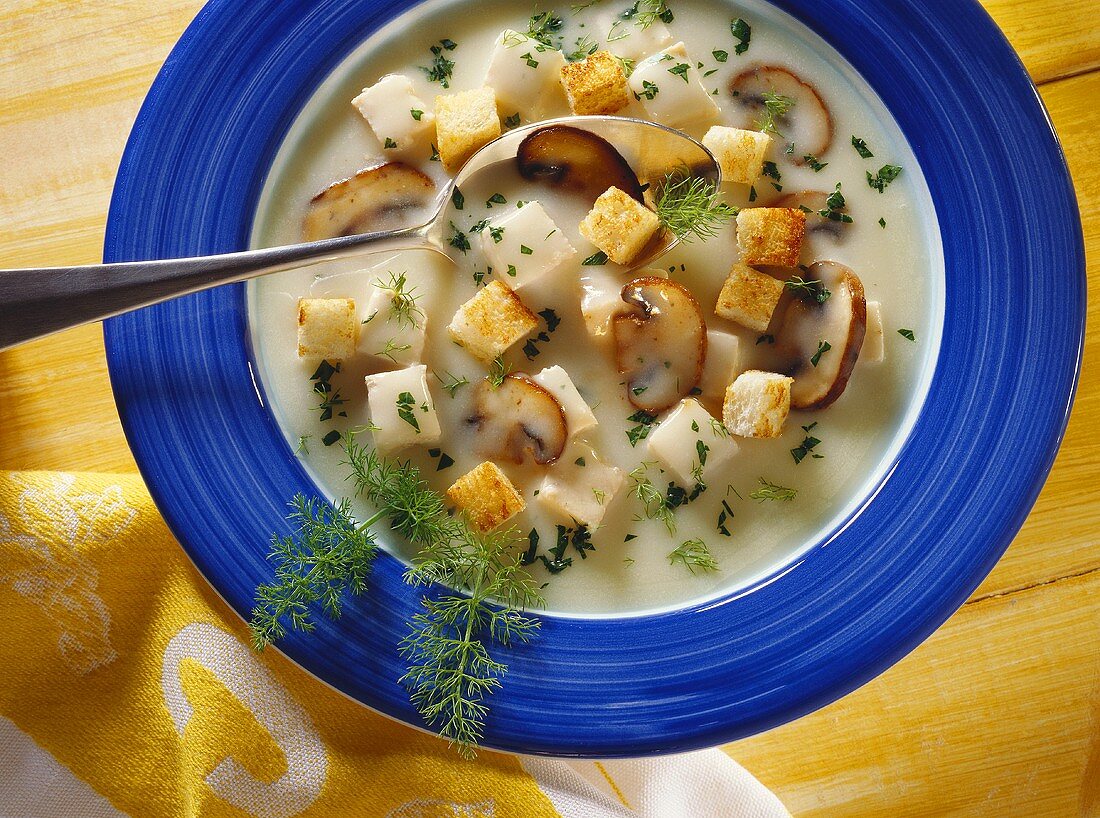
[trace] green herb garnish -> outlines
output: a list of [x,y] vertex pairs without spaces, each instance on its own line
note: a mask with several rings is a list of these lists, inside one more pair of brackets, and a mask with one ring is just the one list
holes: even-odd
[[718,199],[717,185],[701,177],[672,173],[664,178],[656,204],[656,212],[661,224],[683,241],[688,242],[694,237],[705,240],[716,235],[719,229],[736,216],[736,209]]
[[882,194],[886,187],[901,174],[902,168],[898,166],[887,164],[882,167],[874,176],[868,171],[866,176],[869,186]]
[[751,28],[741,17],[731,21],[730,25],[732,36],[739,41],[734,50],[736,54],[740,55],[744,53],[748,50],[751,40]]
[[807,299],[811,299],[819,303],[823,303],[831,296],[831,292],[826,288],[820,280],[805,281],[801,276],[795,275],[785,282],[785,287],[800,296]]
[[762,502],[771,500],[782,501],[790,501],[794,499],[797,494],[797,490],[781,486],[770,482],[761,476],[759,479],[760,487],[749,494],[749,498]]
[[764,106],[764,110],[759,119],[754,123],[754,127],[758,130],[781,137],[782,136],[776,124],[785,117],[792,110],[796,103],[794,99],[767,90],[761,96]]
[[865,159],[873,158],[874,154],[869,149],[865,141],[864,140],[853,135],[851,141],[852,145],[860,156]]
[[898,330],[898,334],[907,339],[911,341],[915,341],[915,332],[911,329],[903,328]]
[[718,571],[718,563],[710,553],[706,545],[701,539],[696,538],[684,542],[670,553],[668,557],[670,564],[683,563],[693,575],[698,569],[704,572]]
[[832,348],[829,342],[823,340],[819,341],[819,345],[817,350],[810,359],[811,366],[817,367],[822,355],[827,352]]
[[813,171],[819,172],[829,165],[829,163],[823,163],[818,160],[817,157],[811,154],[807,154],[802,158]]

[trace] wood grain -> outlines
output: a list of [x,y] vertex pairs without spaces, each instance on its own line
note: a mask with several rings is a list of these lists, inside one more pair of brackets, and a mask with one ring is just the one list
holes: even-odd
[[[1082,381],[1064,445],[1035,508],[1005,557],[967,605],[924,645],[874,682],[822,711],[760,736],[730,745],[729,751],[763,779],[800,816],[1100,816],[1100,688],[1096,644],[1100,629],[1100,505],[1094,501],[1100,482],[1100,362],[1100,308],[1091,304]],[[76,0],[9,0],[0,7],[0,229],[0,264],[11,267],[98,261],[113,178],[134,116],[159,66],[201,4],[198,0],[83,2]],[[111,398],[100,329],[92,325],[0,354],[0,468],[135,471]],[[1066,149],[1083,213],[1091,289],[1100,284],[1100,120],[1100,19],[1093,0],[984,0],[984,5],[1006,33],[1040,88]]]

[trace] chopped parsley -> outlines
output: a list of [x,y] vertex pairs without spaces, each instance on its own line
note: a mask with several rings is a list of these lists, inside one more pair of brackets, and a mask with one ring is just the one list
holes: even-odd
[[902,173],[902,167],[888,164],[882,167],[873,177],[869,171],[865,174],[870,187],[878,192],[883,193],[886,187]]
[[447,58],[443,53],[444,49],[452,52],[458,45],[450,40],[441,40],[439,45],[430,46],[430,50],[433,55],[433,61],[430,67],[419,67],[425,73],[429,81],[438,83],[444,88],[449,88],[455,63]]
[[829,194],[826,200],[826,208],[818,211],[818,215],[829,220],[844,223],[853,223],[853,218],[849,215],[842,212],[846,206],[846,202],[841,190],[841,183],[838,182],[833,192]]
[[812,154],[806,154],[803,158],[809,167],[816,172],[819,172],[829,165],[829,163],[823,163],[818,160],[817,157]]
[[464,254],[471,249],[469,240],[465,233],[461,232],[452,221],[450,225],[452,229],[453,233],[449,241],[450,246],[454,247],[459,250]]
[[635,92],[634,95],[637,100],[641,100],[643,97],[648,100],[653,100],[659,92],[659,86],[648,80],[642,80],[642,92]]
[[489,231],[494,243],[499,243],[502,241],[505,228],[503,227],[490,227]]
[[824,457],[812,450],[822,442],[818,439],[809,433],[817,426],[817,421],[806,426],[801,427],[806,434],[804,440],[800,443],[798,447],[792,448],[790,452],[796,464],[799,464],[805,457],[810,456],[815,459],[821,459]]
[[419,424],[414,412],[416,407],[416,403],[411,393],[406,391],[399,394],[396,400],[396,404],[399,417],[408,424],[413,427],[418,435],[421,431]]
[[339,431],[335,430],[330,430],[322,439],[323,445],[327,447],[331,446],[341,439],[341,435]]
[[561,31],[564,24],[564,20],[551,11],[546,11],[531,16],[528,23],[527,36],[551,48],[560,48],[561,40],[559,35],[557,42],[554,41],[554,35]]
[[737,55],[741,55],[748,50],[751,40],[751,28],[741,17],[731,21],[730,27],[732,35],[738,42],[734,50]]
[[721,500],[721,507],[716,524],[717,530],[722,536],[728,537],[732,536],[726,524],[734,518],[734,512],[725,499]]
[[810,359],[811,366],[817,367],[823,354],[827,352],[832,348],[829,342],[823,340],[819,342],[818,349]]
[[417,121],[421,121],[424,111],[416,109],[411,109],[410,111],[413,119]]
[[885,219],[880,217],[879,221],[878,222],[881,228],[885,229],[887,225],[887,223]]
[[853,135],[851,141],[852,145],[860,156],[865,159],[873,158],[874,154],[869,149],[866,143],[862,138],[858,138]]
[[915,342],[915,332],[911,329],[903,328],[897,330],[898,334],[907,339]]
[[640,410],[628,417],[627,421],[637,425],[625,431],[631,446],[635,447],[637,443],[647,437],[657,417],[643,410]]
[[504,124],[507,129],[512,129],[519,126],[521,122],[520,114],[518,112],[504,119]]
[[452,202],[456,210],[463,210],[464,206],[464,196],[458,187],[456,185],[452,191],[452,197],[451,195]]
[[680,76],[685,83],[689,82],[687,75],[691,65],[684,63],[678,63],[671,68],[667,69],[669,73]]
[[526,255],[532,255],[533,251],[530,247],[520,244],[520,250],[521,254]]
[[727,62],[728,58],[728,52],[721,50],[712,50],[712,56],[716,62],[721,63]]
[[530,52],[521,55],[521,58],[525,60],[526,64],[531,68],[538,68],[539,62],[535,59],[534,59]]
[[384,149],[394,149],[398,147],[397,142],[390,137],[386,137],[383,144]]

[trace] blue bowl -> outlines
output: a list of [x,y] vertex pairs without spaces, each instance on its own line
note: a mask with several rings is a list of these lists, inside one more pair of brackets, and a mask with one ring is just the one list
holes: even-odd
[[[642,756],[719,744],[779,725],[829,703],[876,676],[914,648],[954,612],[989,572],[1024,521],[1048,473],[1063,434],[1078,377],[1085,318],[1084,252],[1077,206],[1062,154],[1040,100],[1018,59],[984,11],[973,1],[774,0],[775,5],[817,32],[865,78],[892,112],[922,168],[939,216],[946,268],[946,315],[934,377],[921,414],[883,484],[841,528],[770,580],[713,601],[658,615],[591,619],[544,616],[541,636],[530,645],[496,652],[511,667],[502,691],[493,696],[483,745],[509,751],[566,756]],[[169,57],[144,103],[123,158],[110,211],[104,255],[108,262],[215,253],[246,248],[262,184],[289,125],[319,83],[362,39],[414,3],[366,0],[212,0],[196,18]],[[124,428],[146,483],[173,532],[205,577],[243,618],[249,615],[256,585],[272,577],[265,555],[272,532],[287,533],[285,503],[295,492],[317,493],[266,408],[249,343],[244,287],[231,285],[109,320],[105,329],[110,374]],[[290,634],[278,647],[301,666],[356,700],[411,725],[423,724],[397,680],[405,670],[396,650],[420,596],[401,581],[402,563],[386,554],[377,563],[369,594],[354,600],[338,623],[321,620],[313,635]]]

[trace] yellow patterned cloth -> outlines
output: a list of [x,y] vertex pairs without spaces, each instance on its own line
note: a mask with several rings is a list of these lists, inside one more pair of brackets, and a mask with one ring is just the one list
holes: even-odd
[[[719,751],[680,757],[679,767],[554,762],[483,752],[475,762],[464,761],[438,739],[379,716],[326,687],[273,650],[257,655],[249,646],[247,628],[198,575],[165,526],[138,476],[0,472],[0,610],[7,622],[0,657],[0,814],[34,816],[257,816],[261,818],[364,815],[403,818],[677,815],[786,815],[770,793]],[[661,776],[690,792],[672,795]],[[712,772],[711,763],[732,765]]]

